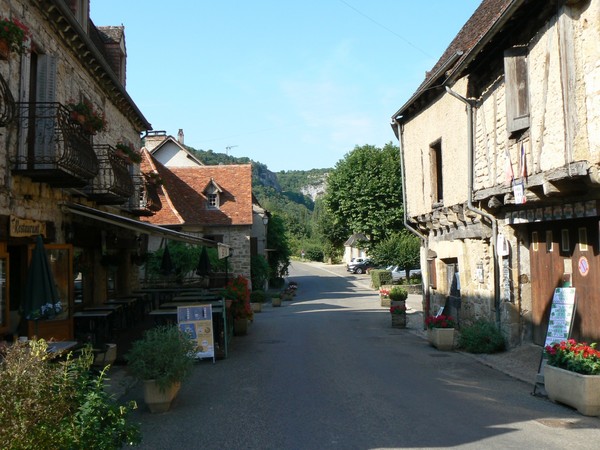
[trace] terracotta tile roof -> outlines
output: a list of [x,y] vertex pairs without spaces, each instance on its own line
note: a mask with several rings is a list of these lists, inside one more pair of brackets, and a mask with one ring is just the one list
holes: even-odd
[[[252,225],[252,172],[250,164],[238,165],[226,165],[194,167],[179,167],[167,168],[151,157],[149,153],[144,149],[144,159],[141,165],[142,172],[157,170],[163,181],[163,186],[159,189],[159,194],[163,207],[153,216],[142,219],[157,225],[191,225],[212,226],[235,225]],[[220,195],[220,209],[207,209],[206,205],[207,199],[203,191],[210,184],[212,179],[223,191]]]

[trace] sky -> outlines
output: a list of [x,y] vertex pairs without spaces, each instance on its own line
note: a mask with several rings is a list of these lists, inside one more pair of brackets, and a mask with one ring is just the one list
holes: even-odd
[[413,94],[461,28],[482,0],[172,0],[168,2],[153,0],[91,0],[90,15],[96,26],[124,25],[127,51],[127,91],[154,129],[176,137],[179,129],[184,130],[185,144],[199,150],[211,150],[264,163],[272,172],[331,168],[356,147],[367,144],[382,147],[389,142],[397,143],[390,125],[390,118]]

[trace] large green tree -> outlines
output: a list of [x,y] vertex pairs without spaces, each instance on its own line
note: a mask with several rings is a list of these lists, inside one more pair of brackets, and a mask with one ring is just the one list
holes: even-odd
[[399,151],[390,141],[383,149],[370,145],[358,146],[337,163],[327,180],[327,188],[324,200],[327,208],[332,217],[332,227],[357,233],[362,233],[369,237],[371,245],[375,245],[392,233],[397,232],[403,228],[403,211]]

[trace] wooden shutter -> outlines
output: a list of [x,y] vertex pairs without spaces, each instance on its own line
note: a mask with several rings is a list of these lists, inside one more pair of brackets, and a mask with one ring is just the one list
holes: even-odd
[[36,159],[39,161],[53,160],[56,149],[55,137],[56,137],[56,111],[47,104],[55,102],[56,96],[56,57],[49,55],[39,55],[37,66],[36,103],[36,122],[35,147]]
[[530,124],[529,111],[528,77],[527,74],[527,49],[524,47],[516,47],[505,51],[504,63],[505,77],[505,90],[507,114],[507,129],[511,133],[528,128]]

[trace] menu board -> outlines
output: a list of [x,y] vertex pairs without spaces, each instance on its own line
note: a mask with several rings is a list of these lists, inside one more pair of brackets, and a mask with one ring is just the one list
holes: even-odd
[[177,311],[178,327],[193,340],[197,346],[197,350],[196,357],[200,359],[203,358],[215,358],[212,312],[212,304],[204,305],[178,306]]
[[556,288],[553,297],[545,343],[544,347],[569,339],[570,334],[575,311],[575,288]]

